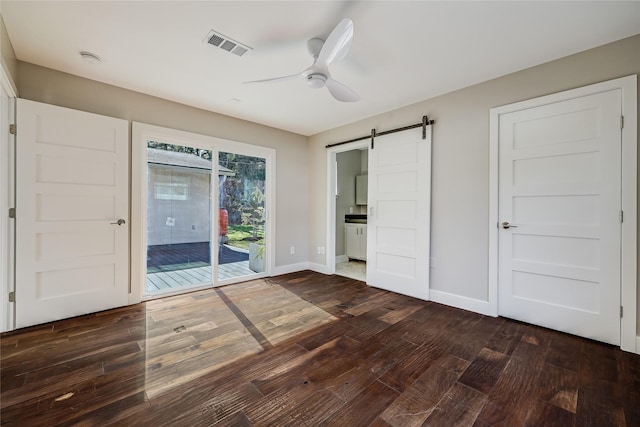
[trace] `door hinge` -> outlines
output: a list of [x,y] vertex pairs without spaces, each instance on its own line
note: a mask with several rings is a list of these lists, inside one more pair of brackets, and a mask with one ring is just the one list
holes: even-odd
[[13,292],[9,292],[9,302],[15,302],[15,292],[11,291]]
[[623,129],[624,127],[624,116],[621,116],[620,119],[620,128]]
[[15,208],[9,208],[9,218],[14,219],[15,219],[16,215],[16,211]]
[[17,134],[17,128],[15,124],[10,124],[9,126],[9,130],[10,134],[15,135]]
[[622,224],[624,219],[623,217],[623,213],[622,209],[619,213],[619,219],[621,224]]
[[620,306],[620,318],[623,318],[623,306]]

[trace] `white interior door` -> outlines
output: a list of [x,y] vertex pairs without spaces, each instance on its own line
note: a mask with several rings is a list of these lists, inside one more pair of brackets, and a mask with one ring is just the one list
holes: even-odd
[[125,305],[128,303],[128,194],[129,176],[128,121],[121,120],[20,99],[17,104],[18,124],[16,182],[16,327],[23,327]]
[[369,150],[369,169],[367,242],[367,283],[372,286],[427,300],[429,295],[430,206],[431,152],[431,126],[427,126],[426,139],[422,139],[422,129],[418,128],[375,138],[374,149]]
[[620,344],[621,177],[621,91],[614,90],[597,94],[499,115],[499,273],[499,313],[504,316],[613,344]]

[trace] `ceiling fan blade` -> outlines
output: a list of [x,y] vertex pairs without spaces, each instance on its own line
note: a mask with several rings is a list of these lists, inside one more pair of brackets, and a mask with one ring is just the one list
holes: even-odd
[[351,89],[343,84],[329,77],[326,82],[326,86],[333,97],[337,100],[343,102],[354,102],[360,100],[360,96]]
[[298,73],[296,74],[279,77],[266,79],[243,82],[246,83],[263,83],[276,82],[292,80],[301,78],[303,75],[302,73]]
[[333,30],[323,45],[316,62],[317,65],[327,67],[332,63],[341,59],[346,55],[349,50],[353,36],[354,31],[353,26],[353,21],[348,18],[344,18]]

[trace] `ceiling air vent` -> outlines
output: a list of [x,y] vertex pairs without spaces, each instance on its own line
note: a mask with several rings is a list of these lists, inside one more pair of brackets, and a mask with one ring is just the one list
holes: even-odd
[[209,33],[204,41],[210,44],[226,51],[234,54],[238,56],[242,56],[249,52],[252,48],[246,45],[244,45],[238,42],[212,30]]

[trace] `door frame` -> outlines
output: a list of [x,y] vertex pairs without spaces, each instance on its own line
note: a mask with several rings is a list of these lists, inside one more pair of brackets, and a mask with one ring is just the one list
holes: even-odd
[[369,140],[364,140],[327,148],[327,183],[326,204],[327,208],[326,237],[326,252],[325,267],[322,273],[331,275],[335,274],[336,255],[335,250],[336,241],[335,237],[336,219],[336,202],[337,180],[337,161],[336,154],[349,151],[365,149],[369,149]]
[[8,98],[8,115],[2,114],[0,121],[0,132],[2,136],[0,140],[0,297],[2,301],[0,311],[0,332],[9,331],[15,329],[15,303],[9,302],[9,293],[15,291],[15,221],[9,218],[8,210],[15,206],[15,135],[9,134],[9,124],[16,124],[15,110],[17,91],[10,75],[6,70],[4,64],[0,64],[0,89]]
[[624,126],[622,130],[622,154],[621,169],[622,191],[622,208],[624,215],[621,231],[621,299],[624,303],[624,315],[621,320],[621,350],[640,353],[640,339],[637,335],[637,206],[637,158],[638,152],[637,113],[637,74],[616,79],[490,109],[489,172],[489,261],[488,269],[489,304],[492,315],[498,316],[498,231],[499,213],[498,209],[499,199],[499,121],[500,115],[535,107],[613,90],[622,90],[622,113],[624,117]]
[[[254,275],[218,281],[216,277],[212,277],[212,285],[207,284],[200,287],[189,287],[187,292],[235,283],[247,280],[271,276],[275,268],[275,250],[276,238],[275,234],[276,202],[275,181],[276,159],[275,149],[209,136],[136,122],[132,122],[131,185],[131,280],[130,305],[144,300],[163,297],[186,292],[181,290],[173,293],[165,293],[150,298],[144,296],[146,280],[146,226],[147,168],[146,141],[152,139],[177,145],[192,146],[213,151],[215,159],[218,152],[231,152],[251,156],[266,158],[266,182],[265,186],[266,212],[265,232],[268,237],[265,252],[265,271]],[[213,185],[212,210],[217,213],[219,200],[217,185]],[[218,221],[212,221],[211,233],[212,239],[218,236]],[[218,169],[218,162],[214,161],[212,165],[212,174],[217,177]],[[217,253],[214,251],[211,262],[217,266]]]

